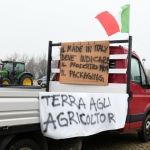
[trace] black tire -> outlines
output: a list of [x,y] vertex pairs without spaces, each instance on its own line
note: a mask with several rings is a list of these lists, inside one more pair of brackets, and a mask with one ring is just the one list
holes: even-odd
[[46,84],[42,83],[41,82],[41,87],[44,88],[46,88]]
[[31,86],[33,85],[33,80],[31,76],[29,75],[23,75],[20,80],[20,85],[24,85]]
[[7,149],[8,150],[24,150],[22,149],[31,150],[40,150],[40,149],[37,143],[30,139],[22,139],[14,141],[11,143],[10,144]]
[[40,85],[42,86],[40,87],[45,88],[45,85],[43,84]]
[[11,83],[9,79],[5,78],[4,79],[3,77],[2,84],[7,85]]
[[150,141],[150,115],[148,114],[143,122],[143,126],[141,131],[138,132],[138,136],[140,141],[145,142],[146,142]]

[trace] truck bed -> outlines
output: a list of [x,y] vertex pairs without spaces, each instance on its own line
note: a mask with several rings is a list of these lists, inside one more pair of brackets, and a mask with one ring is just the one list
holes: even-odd
[[4,126],[8,127],[9,126],[22,125],[39,123],[39,105],[38,100],[39,92],[45,90],[38,88],[31,87],[33,88],[21,87],[0,87],[0,127],[4,127]]

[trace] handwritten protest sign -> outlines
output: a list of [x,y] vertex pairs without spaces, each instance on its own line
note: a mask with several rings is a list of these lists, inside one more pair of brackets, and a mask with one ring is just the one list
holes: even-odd
[[62,139],[81,136],[88,136],[103,131],[117,129],[124,127],[126,118],[128,105],[127,101],[128,95],[126,94],[100,93],[80,93],[52,92],[40,92],[39,95],[40,117],[41,130],[44,135],[51,138],[56,139]]
[[84,42],[66,43],[62,43],[61,47],[60,60],[60,82],[62,83],[81,84],[86,84],[103,85],[107,85],[108,83],[109,60],[109,41],[96,41],[94,42]]

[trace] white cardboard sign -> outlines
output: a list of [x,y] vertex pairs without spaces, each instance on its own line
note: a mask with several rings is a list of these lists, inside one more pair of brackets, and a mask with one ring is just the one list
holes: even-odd
[[40,117],[41,130],[44,135],[51,138],[56,139],[62,139],[81,136],[87,136],[92,135],[98,133],[102,131],[117,129],[124,127],[127,114],[128,104],[127,100],[128,98],[128,94],[100,93],[79,93],[59,92],[40,92],[39,95]]

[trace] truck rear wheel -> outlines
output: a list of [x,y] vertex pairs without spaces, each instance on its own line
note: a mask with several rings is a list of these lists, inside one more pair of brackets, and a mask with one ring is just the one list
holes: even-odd
[[24,85],[31,86],[33,85],[33,80],[31,76],[29,75],[25,75],[21,77],[20,81],[20,85]]
[[49,144],[49,148],[53,150],[81,150],[82,146],[82,138],[78,137],[76,138],[62,139],[59,140],[49,139],[48,144]]
[[143,122],[143,126],[142,130],[138,132],[138,136],[140,141],[145,142],[146,142],[150,141],[150,116],[149,113],[146,117],[145,121]]
[[10,84],[10,80],[6,78],[5,77],[2,81],[2,84],[6,85]]
[[10,144],[7,149],[8,150],[40,150],[40,149],[38,145],[39,144],[35,144],[37,143],[30,139],[21,139],[16,141],[15,141],[11,143]]

